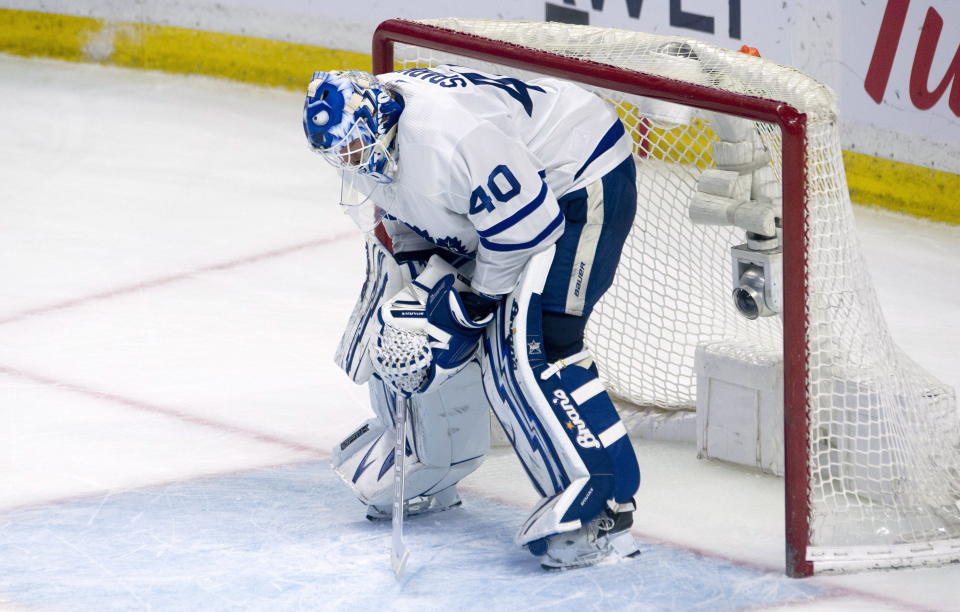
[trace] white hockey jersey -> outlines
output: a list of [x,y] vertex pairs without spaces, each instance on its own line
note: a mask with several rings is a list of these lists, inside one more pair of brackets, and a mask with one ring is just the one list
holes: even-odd
[[431,69],[410,69],[378,76],[391,92],[403,97],[404,109],[399,120],[396,143],[397,169],[393,182],[382,186],[373,196],[379,206],[425,240],[454,252],[476,258],[472,284],[476,291],[496,295],[512,292],[528,259],[556,241],[564,230],[564,217],[556,198],[596,181],[632,154],[632,143],[611,105],[572,83],[550,78],[522,81],[449,64]]

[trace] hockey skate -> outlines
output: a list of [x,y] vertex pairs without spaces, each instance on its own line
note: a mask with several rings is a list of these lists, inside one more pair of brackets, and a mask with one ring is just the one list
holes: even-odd
[[[407,501],[407,508],[406,513],[407,517],[440,512],[462,505],[462,501],[454,485],[435,494],[415,497]],[[368,505],[366,519],[373,521],[388,520],[392,519],[392,505],[388,504],[382,506]]]
[[615,512],[607,508],[601,515],[575,531],[562,533],[531,543],[529,549],[534,555],[542,556],[541,567],[547,570],[563,570],[580,568],[595,565],[607,559],[633,558],[641,552],[629,530],[632,525],[632,510]]

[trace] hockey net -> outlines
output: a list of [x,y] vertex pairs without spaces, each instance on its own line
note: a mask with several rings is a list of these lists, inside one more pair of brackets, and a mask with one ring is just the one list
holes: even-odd
[[[695,350],[706,343],[730,343],[748,361],[751,354],[780,353],[784,362],[787,525],[787,572],[794,576],[826,571],[960,561],[960,421],[953,392],[902,354],[890,337],[856,239],[841,153],[835,101],[831,91],[800,71],[694,40],[571,24],[444,19],[415,22],[392,20],[380,25],[374,43],[375,72],[453,63],[522,79],[550,75],[577,81],[614,105],[633,138],[638,169],[639,208],[614,285],[592,315],[587,340],[610,392],[630,405],[670,410],[693,410],[696,396]],[[752,138],[765,153],[783,206],[784,314],[749,320],[738,314],[731,300],[730,247],[745,241],[742,228],[692,224],[687,209],[703,171],[714,167],[717,113],[730,113],[752,121]]]

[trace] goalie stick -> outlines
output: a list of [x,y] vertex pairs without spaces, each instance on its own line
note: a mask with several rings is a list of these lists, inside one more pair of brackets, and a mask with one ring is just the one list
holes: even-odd
[[399,579],[405,567],[409,554],[403,538],[403,523],[405,514],[404,479],[404,472],[406,437],[406,421],[410,400],[405,394],[398,394],[397,403],[397,412],[395,420],[396,441],[395,448],[394,482],[392,519],[391,564],[396,578]]
[[456,271],[435,255],[417,278],[418,283],[411,284],[380,307],[378,316],[381,323],[381,329],[371,348],[371,364],[373,369],[396,394],[394,470],[394,481],[392,521],[391,564],[397,578],[401,575],[409,554],[404,541],[402,531],[406,505],[404,486],[404,472],[406,444],[406,425],[408,414],[411,410],[411,394],[420,392],[431,370],[432,352],[426,331],[427,321],[425,310],[428,291],[439,279]]

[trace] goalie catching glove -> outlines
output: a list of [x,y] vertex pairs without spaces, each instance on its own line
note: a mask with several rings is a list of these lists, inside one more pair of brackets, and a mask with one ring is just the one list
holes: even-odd
[[[383,380],[399,391],[408,395],[415,392],[424,393],[433,390],[465,367],[474,356],[485,326],[492,320],[497,301],[493,298],[470,293],[467,285],[457,278],[457,270],[438,256],[433,256],[422,273],[408,286],[382,306],[378,315],[382,326],[372,354],[373,367]],[[471,318],[470,311],[481,314],[479,319]],[[470,304],[469,311],[464,299]]]

